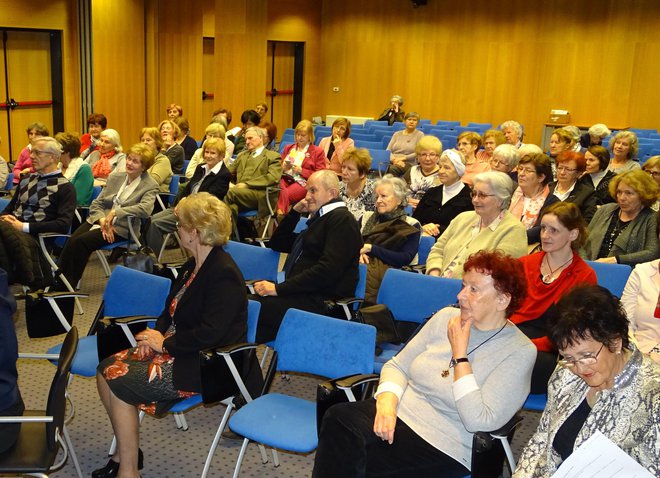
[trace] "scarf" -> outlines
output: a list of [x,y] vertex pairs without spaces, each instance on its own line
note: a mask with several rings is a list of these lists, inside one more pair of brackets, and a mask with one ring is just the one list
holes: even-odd
[[107,153],[100,153],[100,158],[92,167],[93,177],[106,179],[112,171],[114,167],[110,164],[110,160],[116,153],[115,149]]

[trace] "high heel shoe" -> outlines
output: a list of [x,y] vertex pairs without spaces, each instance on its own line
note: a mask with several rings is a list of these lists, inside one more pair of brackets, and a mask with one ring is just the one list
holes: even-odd
[[[120,463],[116,462],[110,458],[107,464],[103,467],[93,471],[92,474],[92,478],[113,478],[117,477]],[[144,458],[142,450],[138,448],[138,468],[140,471],[143,467],[143,462]]]

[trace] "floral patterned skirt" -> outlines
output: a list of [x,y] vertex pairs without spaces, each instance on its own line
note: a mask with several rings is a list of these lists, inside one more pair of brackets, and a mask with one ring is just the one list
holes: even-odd
[[152,415],[161,416],[177,403],[182,400],[196,394],[195,392],[181,391],[174,388],[172,370],[175,359],[168,354],[155,353],[148,357],[138,358],[137,348],[130,348],[106,358],[99,364],[97,371],[103,375],[114,395],[124,402],[137,406],[142,410]]

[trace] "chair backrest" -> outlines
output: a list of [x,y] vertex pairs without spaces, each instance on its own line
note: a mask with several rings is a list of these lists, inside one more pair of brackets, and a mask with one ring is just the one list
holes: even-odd
[[170,290],[171,284],[170,279],[138,271],[121,266],[116,266],[108,280],[103,296],[104,302],[104,315],[108,317],[118,317],[136,315],[159,316],[164,309],[166,300]]
[[53,417],[53,422],[46,423],[48,446],[51,451],[56,449],[57,445],[55,433],[56,430],[62,430],[64,423],[66,404],[65,394],[69,379],[69,375],[78,344],[78,331],[74,325],[68,332],[62,345],[57,363],[57,368],[49,392],[46,409],[46,414]]
[[5,190],[10,191],[13,187],[14,183],[13,185],[14,174],[13,172],[9,172],[8,174],[6,183],[4,187]]
[[169,187],[169,193],[173,195],[168,197],[168,205],[171,206],[173,205],[177,195],[179,188],[181,176],[179,175],[172,175]]
[[91,200],[92,201],[94,201],[100,195],[102,191],[102,187],[100,186],[94,186],[92,191]]
[[380,171],[384,172],[387,168],[390,163],[390,152],[386,150],[380,149],[370,149],[369,152],[372,158],[371,169],[373,171]]
[[261,307],[261,303],[257,301],[253,300],[248,300],[248,315],[247,319],[248,323],[247,340],[250,343],[256,343],[256,334],[258,322],[258,318],[260,311]]
[[418,254],[418,264],[423,265],[425,264],[431,249],[436,242],[436,238],[432,236],[421,236],[419,245]]
[[259,279],[277,282],[277,274],[279,265],[280,253],[270,249],[238,242],[234,241],[229,241],[224,247],[226,252],[230,254],[243,274],[245,280],[255,280]]
[[387,305],[396,320],[420,323],[442,308],[457,302],[457,296],[462,287],[462,280],[430,276],[396,269],[387,269],[377,296],[377,303]]
[[7,206],[9,204],[10,200],[9,198],[0,198],[0,211],[4,211],[4,210]]
[[283,371],[293,371],[312,374],[330,378],[337,378],[354,374],[372,373],[373,369],[373,356],[375,347],[376,329],[372,326],[355,322],[337,319],[295,309],[288,309],[280,326],[275,342],[275,349],[278,354],[277,369]]
[[[356,298],[364,299],[366,290],[367,266],[366,264],[359,264],[359,278],[358,282],[356,286],[355,295]],[[356,307],[360,304],[356,303]]]
[[596,273],[598,284],[606,288],[614,295],[620,298],[622,294],[627,281],[633,269],[629,265],[623,264],[611,264],[592,261],[585,261]]

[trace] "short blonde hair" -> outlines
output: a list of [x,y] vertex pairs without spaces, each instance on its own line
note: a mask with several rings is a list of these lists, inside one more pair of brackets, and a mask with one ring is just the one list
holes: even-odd
[[313,124],[308,120],[301,120],[296,126],[294,134],[300,131],[307,133],[310,139],[310,144],[314,144],[315,140]]
[[657,184],[653,178],[647,173],[640,169],[629,171],[619,174],[612,179],[609,184],[609,194],[616,200],[618,185],[622,182],[631,187],[640,196],[640,200],[645,207],[650,207],[658,199],[659,189]]
[[477,149],[481,147],[482,143],[482,139],[480,135],[473,131],[464,131],[458,135],[457,140],[457,144],[463,139],[467,139],[472,145],[476,145]]
[[649,157],[642,167],[642,169],[646,171],[650,169],[658,167],[660,168],[660,155]]
[[157,151],[159,151],[163,148],[164,144],[161,136],[159,130],[155,127],[145,127],[141,129],[139,138],[140,142],[144,136],[147,135],[153,139],[156,144]]
[[221,159],[224,158],[226,151],[226,144],[224,139],[216,138],[209,138],[204,141],[202,148],[202,156],[206,151],[208,149],[215,149],[218,153]]
[[495,141],[497,146],[501,145],[506,143],[506,139],[502,131],[495,129],[490,129],[483,133],[482,142],[485,142],[487,139],[492,137]]
[[210,123],[205,129],[205,135],[207,135],[211,133],[215,135],[224,140],[226,136],[226,128],[220,123]]
[[368,149],[364,148],[349,148],[344,154],[341,161],[342,164],[348,161],[354,162],[358,170],[358,172],[361,176],[368,174],[371,168],[372,159]]
[[186,229],[194,229],[198,232],[200,243],[204,245],[215,246],[223,246],[228,242],[232,229],[232,216],[229,207],[215,196],[207,192],[201,192],[187,196],[182,199],[177,205],[175,210],[180,226]]
[[442,153],[443,147],[442,142],[437,137],[430,135],[424,135],[417,143],[415,149],[416,154],[419,155],[424,151],[431,150],[439,155]]
[[162,120],[158,127],[158,132],[162,131],[162,127],[166,124],[170,124],[173,130],[174,138],[174,139],[178,139],[181,135],[181,130],[179,126],[178,126],[176,122],[169,120]]
[[618,132],[611,137],[609,141],[609,149],[613,152],[613,147],[617,140],[626,140],[630,143],[630,147],[627,155],[627,159],[632,159],[637,157],[638,149],[639,147],[638,138],[635,132],[623,130]]
[[139,156],[143,171],[146,171],[152,167],[155,161],[156,152],[150,147],[145,144],[141,143],[136,143],[129,148],[126,152],[126,155],[134,154]]

